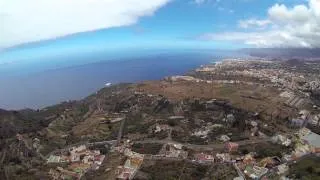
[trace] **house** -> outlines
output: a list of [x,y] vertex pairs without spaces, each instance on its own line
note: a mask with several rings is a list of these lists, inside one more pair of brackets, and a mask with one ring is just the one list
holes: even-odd
[[71,160],[70,158],[71,162],[75,162],[80,161],[80,155],[78,154],[72,153],[70,157],[71,157]]
[[319,115],[315,115],[310,118],[309,117],[308,123],[314,126],[316,126],[320,125],[320,113]]
[[112,119],[111,118],[110,123],[114,123],[119,122],[125,119],[125,117],[117,117]]
[[284,156],[283,154],[282,160],[286,162],[293,160],[292,159],[292,155],[290,154],[285,154]]
[[94,157],[94,162],[99,165],[101,165],[104,159],[105,159],[105,155],[98,155]]
[[225,142],[225,148],[227,152],[233,152],[238,150],[239,144],[231,142],[227,142],[226,144]]
[[218,138],[220,141],[225,142],[230,141],[230,137],[229,137],[226,135],[221,135],[220,138]]
[[295,159],[308,154],[312,152],[312,148],[308,145],[310,144],[304,143],[298,142],[297,144],[296,142],[295,149],[293,152],[292,158]]
[[289,169],[288,165],[286,164],[280,164],[282,165],[278,165],[277,168],[277,174],[280,175],[286,173]]
[[305,120],[307,119],[310,114],[310,112],[306,110],[301,110],[299,113],[300,117]]
[[173,120],[181,120],[185,118],[184,116],[171,116],[169,117],[168,118],[168,119]]
[[288,138],[284,136],[279,134],[280,135],[276,135],[272,137],[272,142],[274,143],[283,145],[288,147],[291,143],[292,141]]
[[244,173],[248,176],[253,179],[259,179],[265,174],[269,171],[267,170],[269,169],[257,166],[253,166],[249,165],[245,167]]
[[47,163],[59,163],[60,161],[60,156],[52,155],[51,154],[47,160]]
[[298,135],[300,138],[307,135],[311,132],[311,130],[307,128],[302,128],[298,131]]
[[66,170],[61,167],[57,167],[57,169],[61,174],[61,179],[75,179],[80,180],[80,179],[82,175],[83,174],[78,174],[78,173]]
[[143,161],[143,159],[136,157],[137,158],[131,157],[133,158],[128,158],[126,161],[124,166],[128,168],[135,169],[139,168],[141,165]]
[[291,126],[296,127],[302,128],[304,126],[306,121],[303,119],[299,118],[295,118],[290,121]]
[[126,148],[124,151],[124,155],[130,157],[139,158],[143,159],[144,155],[142,154],[140,154],[130,150],[131,149]]
[[117,175],[118,173],[117,179],[123,179],[127,180],[128,179],[132,179],[140,167],[143,161],[144,157],[144,155],[134,152],[129,149],[126,149],[124,152],[125,155],[128,156],[128,157],[124,165],[125,166],[120,166],[119,165]]
[[244,178],[240,176],[238,177],[233,178],[233,180],[244,180]]
[[257,127],[258,125],[258,123],[257,122],[252,120],[251,122],[250,120],[250,125],[253,127]]
[[134,171],[136,170],[129,168],[127,168],[122,166],[118,166],[118,170],[117,175],[118,173],[117,179],[121,179],[125,180],[132,179],[133,177]]
[[61,175],[60,172],[57,171],[53,169],[50,169],[49,173],[48,173],[51,177],[53,180],[60,180],[61,179]]
[[17,135],[16,133],[16,139],[20,141],[23,140],[23,136],[22,135],[18,133]]
[[84,156],[82,160],[83,163],[87,164],[91,163],[91,165],[94,158],[93,156]]
[[226,153],[220,153],[222,154],[218,153],[216,155],[217,160],[221,162],[230,162],[231,160],[230,154]]
[[194,136],[205,138],[206,138],[208,134],[210,131],[211,130],[208,129],[204,130],[198,130],[192,133],[193,137]]
[[279,165],[281,162],[280,158],[276,157],[267,157],[263,159],[259,162],[259,166],[262,167],[272,168]]
[[214,157],[211,155],[206,154],[202,153],[197,153],[199,154],[195,154],[194,157],[197,162],[202,163],[210,163],[214,162]]
[[163,131],[169,130],[170,128],[168,125],[164,124],[159,124],[161,125],[157,124],[155,127],[154,132],[157,133]]
[[164,153],[165,156],[168,157],[178,158],[180,157],[184,159],[187,158],[188,154],[188,152],[183,150],[182,149],[182,145],[180,144],[174,144],[169,143],[166,147],[166,151]]
[[77,147],[70,148],[70,153],[76,153],[81,152],[86,150],[86,146],[85,145],[81,145]]
[[183,146],[181,145],[183,144],[173,144],[169,143],[168,145],[172,146],[177,149],[180,150],[181,150]]
[[248,153],[250,154],[246,154],[243,158],[243,163],[246,164],[246,165],[255,163],[256,161],[252,154]]
[[224,120],[222,121],[225,121],[227,123],[232,123],[236,121],[235,116],[232,114],[228,114]]

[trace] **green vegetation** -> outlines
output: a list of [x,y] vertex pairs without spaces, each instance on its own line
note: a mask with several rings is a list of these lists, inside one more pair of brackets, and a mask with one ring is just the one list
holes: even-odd
[[202,179],[206,177],[206,174],[209,169],[209,166],[205,166],[193,164],[185,161],[158,161],[154,164],[149,166],[145,164],[149,164],[148,163],[144,163],[141,169],[141,171],[148,174],[149,178],[147,179],[158,180],[176,180],[180,179],[187,180],[198,180]]
[[241,146],[239,148],[239,152],[242,154],[246,154],[249,152],[256,152],[257,154],[257,158],[271,157],[275,156],[282,157],[282,153],[285,153],[290,151],[290,149],[284,146],[275,144],[267,143],[258,143],[260,144]]
[[135,152],[137,152],[143,154],[154,154],[152,155],[158,154],[158,153],[162,147],[162,144],[150,143],[145,144],[141,144],[137,143],[139,144],[135,144],[132,146],[132,150]]
[[211,167],[212,172],[211,170],[209,173],[209,179],[218,180],[233,179],[233,178],[238,176],[236,171],[234,167],[230,164],[216,164]]
[[304,180],[320,180],[320,158],[315,156],[311,157],[309,157],[298,162],[290,167],[290,171],[289,171],[291,179],[292,178]]

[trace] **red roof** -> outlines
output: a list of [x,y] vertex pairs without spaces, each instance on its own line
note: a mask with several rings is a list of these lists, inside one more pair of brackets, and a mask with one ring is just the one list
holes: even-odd
[[202,153],[199,154],[196,154],[195,157],[199,160],[205,160],[203,161],[207,160],[211,160],[212,159],[208,157],[210,156]]

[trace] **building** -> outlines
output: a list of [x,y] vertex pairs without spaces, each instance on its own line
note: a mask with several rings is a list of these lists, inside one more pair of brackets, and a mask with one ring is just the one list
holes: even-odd
[[164,124],[159,124],[161,125],[157,124],[155,127],[154,132],[157,133],[163,131],[169,130],[170,128],[168,125]]
[[284,136],[279,134],[280,135],[273,136],[272,138],[272,142],[278,144],[286,146],[289,146],[290,145],[292,141],[288,138]]
[[220,141],[225,142],[230,141],[230,137],[229,137],[226,135],[221,135],[220,138],[218,138]]
[[257,161],[256,160],[253,156],[253,155],[249,153],[250,154],[246,154],[243,158],[243,161],[242,162],[246,165],[253,164]]
[[290,154],[285,154],[284,156],[283,154],[282,160],[286,162],[293,160],[292,159],[292,155]]
[[167,144],[165,149],[166,149],[164,153],[164,156],[169,157],[175,158],[179,158],[179,157],[184,159],[187,158],[188,154],[188,152],[183,150],[182,149],[182,145],[180,144]]
[[117,175],[118,173],[117,179],[121,179],[126,180],[131,179],[133,178],[134,170],[134,169],[127,168],[122,166],[118,166]]
[[18,133],[17,135],[16,133],[16,139],[20,141],[23,140],[23,136],[22,135]]
[[230,154],[226,153],[220,153],[222,154],[218,153],[216,155],[217,160],[221,162],[230,162],[231,160]]
[[308,123],[314,126],[319,126],[320,124],[320,114],[318,115],[313,115],[310,119],[309,117]]
[[302,142],[298,142],[295,144],[295,148],[292,155],[292,159],[295,159],[311,153],[312,151],[312,149],[309,144]]
[[299,113],[299,114],[301,118],[302,119],[306,120],[310,114],[310,112],[306,110],[301,110]]
[[247,176],[255,180],[258,179],[259,179],[265,174],[269,171],[267,170],[269,169],[257,166],[253,166],[249,165],[245,168],[244,172]]
[[206,154],[202,153],[197,153],[199,154],[195,154],[194,157],[197,162],[202,163],[213,163],[214,161],[214,157],[211,155]]
[[291,126],[296,127],[302,128],[304,126],[306,121],[303,119],[299,118],[295,118],[290,121]]
[[244,180],[244,178],[240,176],[238,177],[233,178],[233,180]]
[[227,152],[233,152],[238,150],[239,144],[231,142],[227,142],[226,144],[225,142],[225,148]]
[[260,168],[261,167],[272,168],[276,166],[280,165],[281,161],[282,160],[278,157],[265,157],[267,158],[263,158],[259,163]]
[[258,125],[259,124],[255,121],[250,121],[250,125],[253,127],[257,127]]
[[297,132],[299,133],[297,133],[300,138],[302,138],[302,137],[307,135],[312,132],[311,131],[311,130],[307,128],[302,128]]
[[47,163],[59,163],[60,161],[60,156],[52,155],[51,154],[47,160]]
[[94,157],[94,162],[99,165],[101,165],[104,159],[105,159],[105,155],[98,155]]
[[84,145],[79,145],[81,146],[71,148],[70,151],[71,155],[73,153],[78,153],[86,150],[86,146]]
[[125,119],[125,117],[117,117],[112,119],[111,118],[110,123],[116,123],[121,121]]
[[117,176],[118,174],[117,179],[122,179],[129,180],[133,178],[138,170],[142,164],[144,157],[144,155],[134,152],[129,149],[126,149],[124,152],[125,155],[128,156],[128,157],[124,165],[125,166],[120,166],[118,167]]
[[288,168],[287,164],[280,164],[282,165],[278,165],[277,168],[277,174],[280,175],[285,173],[289,170],[289,166]]
[[236,121],[235,116],[232,114],[228,114],[224,120],[224,121],[228,123],[232,123]]

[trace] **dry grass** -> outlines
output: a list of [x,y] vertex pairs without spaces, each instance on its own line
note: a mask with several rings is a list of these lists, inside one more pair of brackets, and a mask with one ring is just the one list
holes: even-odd
[[142,91],[153,94],[160,94],[165,96],[171,100],[175,101],[180,100],[187,98],[194,98],[223,99],[227,100],[236,107],[246,110],[254,112],[264,112],[270,114],[275,112],[281,109],[284,111],[290,111],[290,108],[283,106],[283,100],[279,98],[279,91],[274,88],[255,85],[239,84],[208,84],[203,82],[197,83],[193,82],[179,81],[171,83],[164,81],[148,81],[141,84],[136,87],[137,91]]
[[83,121],[72,128],[72,131],[75,136],[84,136],[89,135],[93,137],[99,138],[100,137],[105,137],[110,134],[111,130],[110,128],[109,130],[109,126],[112,126],[113,129],[116,125],[117,124],[108,125],[110,124],[101,124],[102,121],[106,121],[105,120],[104,116],[92,116]]

